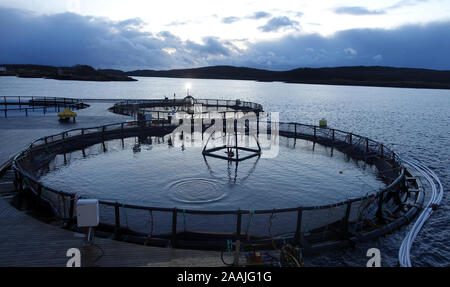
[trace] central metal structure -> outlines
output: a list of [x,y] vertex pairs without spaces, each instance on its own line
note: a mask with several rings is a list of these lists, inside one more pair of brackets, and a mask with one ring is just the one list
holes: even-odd
[[[222,146],[208,148],[208,143],[209,145],[211,139],[214,137],[215,133],[212,133],[207,140],[202,152],[203,156],[213,157],[230,161],[238,163],[238,162],[246,160],[261,155],[261,148],[258,141],[257,137],[253,135],[253,139],[254,138],[258,148],[252,148],[243,146],[239,144],[238,136],[246,136],[237,132],[236,119],[233,133],[227,133],[221,138],[225,138],[225,144],[221,145]],[[249,153],[243,156],[239,156],[239,151],[243,151]],[[225,155],[222,155],[224,151]]]

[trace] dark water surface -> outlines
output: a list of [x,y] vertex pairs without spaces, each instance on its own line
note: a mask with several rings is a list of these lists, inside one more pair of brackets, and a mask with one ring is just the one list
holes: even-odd
[[[264,83],[248,81],[152,78],[138,78],[139,82],[109,83],[83,82],[36,79],[21,79],[13,77],[0,77],[0,96],[59,96],[81,98],[161,98],[165,96],[173,97],[174,92],[178,98],[185,95],[184,87],[187,81],[192,84],[191,92],[194,97],[203,98],[238,99],[257,102],[263,105],[266,111],[280,112],[280,121],[294,121],[309,124],[317,124],[320,118],[324,117],[328,120],[329,126],[369,137],[385,144],[402,155],[414,158],[427,165],[440,177],[446,191],[450,183],[450,149],[448,145],[450,141],[450,91],[444,90],[338,86],[274,83]],[[412,254],[413,265],[422,266],[450,266],[450,228],[449,195],[446,193],[441,203],[442,208],[436,211],[425,225],[413,245]],[[382,254],[382,265],[394,267],[397,263],[397,252],[403,238],[409,227],[407,226],[385,237],[358,246],[354,249],[348,249],[307,260],[306,264],[313,265],[365,266],[367,259],[366,254],[367,248],[378,247]]]
[[[335,150],[331,154],[331,149],[308,141],[291,139],[281,137],[279,154],[273,158],[255,157],[236,163],[212,157],[202,157],[202,147],[178,147],[168,145],[169,134],[163,138],[155,137],[146,138],[146,143],[139,143],[139,149],[134,148],[138,142],[137,138],[126,138],[122,144],[121,140],[105,141],[106,153],[101,143],[85,149],[86,158],[82,156],[82,151],[75,151],[66,155],[66,163],[63,155],[58,155],[49,163],[49,169],[42,174],[40,181],[50,187],[80,194],[85,197],[116,200],[127,203],[159,207],[205,210],[232,210],[243,209],[247,210],[285,208],[330,204],[373,193],[386,186],[377,176],[376,168],[354,160]],[[218,150],[217,155],[225,152]],[[241,152],[240,157],[246,156]]]

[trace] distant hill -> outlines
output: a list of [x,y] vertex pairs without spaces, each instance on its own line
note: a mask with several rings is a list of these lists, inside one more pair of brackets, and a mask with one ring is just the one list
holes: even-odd
[[71,67],[59,67],[39,65],[13,65],[7,64],[1,65],[0,66],[6,68],[6,71],[0,72],[0,75],[9,76],[16,76],[26,78],[42,78],[62,80],[100,81],[137,81],[125,74],[121,75],[102,70],[97,70],[92,67],[85,65],[78,65]]
[[292,83],[324,84],[339,85],[379,86],[390,87],[425,88],[450,89],[450,71],[442,71],[425,69],[407,68],[400,68],[380,66],[353,66],[329,68],[301,68],[285,71],[273,71],[243,67],[225,66],[212,66],[190,69],[158,70],[137,70],[124,73],[129,76],[156,77],[183,78],[220,79],[252,80],[261,81],[278,81]]

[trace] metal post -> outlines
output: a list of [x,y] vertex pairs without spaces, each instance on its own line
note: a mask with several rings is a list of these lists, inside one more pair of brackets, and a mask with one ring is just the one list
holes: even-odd
[[237,214],[237,218],[236,233],[236,240],[240,240],[241,236],[241,227],[242,217],[240,209]]
[[259,112],[257,112],[257,136],[259,136]]
[[314,142],[316,139],[316,128],[314,125]]
[[349,136],[349,142],[351,146],[352,144],[352,133],[350,133]]
[[301,231],[302,217],[303,213],[303,209],[300,207],[298,208],[297,223],[295,237],[296,241],[299,242],[300,242]]
[[370,151],[369,150],[369,141],[367,137],[366,139],[366,152]]
[[115,232],[114,230],[115,237],[117,240],[120,236],[120,208],[119,203],[116,202],[115,207]]
[[349,219],[350,214],[351,210],[352,201],[348,201],[345,215],[344,220],[344,229],[346,233],[348,231]]
[[377,218],[381,221],[385,220],[383,218],[382,205],[383,197],[383,193],[385,191],[382,191],[381,193],[380,191],[378,202],[378,207],[376,213]]
[[71,194],[70,197],[69,215],[68,225],[69,224],[71,224],[73,220],[74,216],[75,218],[74,212],[75,200],[75,196]]
[[26,117],[28,117],[28,108],[25,108]]
[[178,209],[174,208],[172,216],[172,236],[171,241],[172,247],[174,247],[176,246],[176,242],[177,226],[177,210]]
[[381,144],[380,149],[381,156],[383,159],[384,155],[384,149],[383,144]]

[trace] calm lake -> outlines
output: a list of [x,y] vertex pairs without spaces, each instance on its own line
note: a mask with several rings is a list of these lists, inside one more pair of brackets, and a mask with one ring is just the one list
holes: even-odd
[[[260,103],[267,112],[280,112],[280,121],[293,121],[308,124],[317,124],[321,118],[327,118],[329,126],[369,137],[385,144],[403,156],[414,158],[427,165],[437,173],[444,185],[445,191],[450,184],[450,98],[450,90],[391,88],[295,84],[229,80],[175,79],[163,78],[138,78],[138,82],[90,82],[62,81],[39,79],[22,79],[14,77],[0,77],[0,96],[47,96],[101,99],[115,99],[124,98],[135,99],[171,97],[183,98],[186,94],[185,86],[188,81],[191,85],[190,95],[199,98],[238,99]],[[441,208],[435,212],[417,237],[412,250],[412,263],[418,266],[450,266],[450,244],[448,239],[450,235],[449,195],[445,193]],[[382,253],[382,265],[397,265],[397,251],[409,227],[405,227],[386,237],[360,245],[353,249],[338,251],[332,254],[309,259],[306,263],[310,265],[356,265],[365,266],[367,248],[378,247]]]

